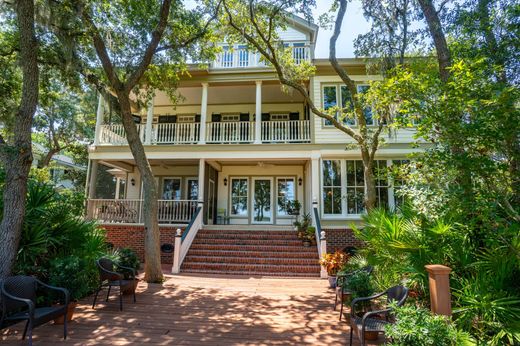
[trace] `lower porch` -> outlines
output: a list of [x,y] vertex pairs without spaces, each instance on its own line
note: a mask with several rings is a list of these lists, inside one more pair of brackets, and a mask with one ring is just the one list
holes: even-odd
[[[269,227],[276,226],[291,226],[298,214],[311,212],[310,171],[310,160],[206,160],[154,160],[150,161],[159,191],[158,210],[158,219],[160,225],[187,225],[190,221],[200,204],[203,208],[203,225],[252,225]],[[105,224],[140,224],[144,223],[143,197],[144,193],[139,172],[132,161],[91,161],[88,189],[87,216]]]

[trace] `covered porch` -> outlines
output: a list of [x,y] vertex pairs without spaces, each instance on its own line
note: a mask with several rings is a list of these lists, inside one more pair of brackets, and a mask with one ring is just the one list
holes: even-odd
[[[291,226],[295,219],[296,215],[310,212],[312,205],[312,159],[233,159],[151,159],[150,161],[159,191],[158,223],[166,225],[189,224],[199,205],[203,208],[203,224],[208,225],[252,225]],[[143,192],[141,178],[133,160],[91,160],[89,172],[87,216],[102,223],[119,223],[140,224],[144,223]],[[295,204],[299,207],[296,213]]]

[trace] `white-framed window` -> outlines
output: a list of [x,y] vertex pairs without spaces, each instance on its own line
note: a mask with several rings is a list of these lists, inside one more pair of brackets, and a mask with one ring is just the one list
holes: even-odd
[[[363,162],[360,160],[338,160],[326,159],[322,161],[322,208],[324,216],[357,216],[365,212],[364,203],[364,198],[365,186]],[[403,200],[397,191],[403,184],[403,180],[394,178],[392,183],[392,177],[389,173],[391,164],[404,164],[410,162],[407,160],[375,160],[373,169],[376,191],[376,206],[393,208],[402,204]]]
[[177,123],[194,123],[195,121],[195,115],[178,115],[177,118]]
[[239,45],[237,50],[238,54],[238,66],[241,67],[245,67],[249,66],[249,52],[246,45]]
[[270,120],[273,121],[288,121],[289,119],[289,114],[287,113],[271,113],[270,116]]
[[361,214],[365,211],[364,204],[364,169],[363,164],[361,160],[346,160],[346,182],[345,180],[346,187],[347,214]]
[[[322,88],[322,101],[324,110],[328,110],[339,105],[340,108],[350,111],[354,109],[353,99],[349,89],[346,85],[332,84],[325,84]],[[367,125],[374,125],[375,123],[371,108],[366,108],[364,112]],[[357,125],[357,122],[355,118],[348,117],[344,115],[343,122],[348,125],[353,126]],[[362,84],[357,86],[357,90],[359,93],[363,93],[367,91],[370,86]],[[331,122],[327,120],[324,120],[324,126],[332,126]],[[334,117],[338,120],[339,111]]]
[[240,120],[240,114],[222,114],[221,121],[222,122],[239,122]]
[[186,194],[186,199],[191,200],[198,200],[198,193],[199,189],[198,178],[196,177],[188,177],[190,178],[186,178],[186,190],[185,188]]
[[343,211],[342,207],[341,164],[341,160],[323,160],[322,165],[322,178],[323,184],[322,197],[323,213],[327,215],[341,215]]
[[164,177],[162,181],[162,199],[167,200],[180,200],[181,198],[181,178],[179,177]]
[[230,211],[232,216],[248,217],[248,199],[249,187],[248,178],[240,177],[242,178],[230,178]]
[[294,177],[277,177],[276,180],[276,186],[277,216],[284,216],[288,215],[287,208],[288,202],[293,202],[296,198],[296,186]]
[[408,160],[392,160],[392,176],[393,198],[394,208],[399,208],[404,204],[405,198],[401,193],[400,190],[404,184],[404,180],[401,175],[404,174],[403,170],[404,166],[409,164],[411,162]]

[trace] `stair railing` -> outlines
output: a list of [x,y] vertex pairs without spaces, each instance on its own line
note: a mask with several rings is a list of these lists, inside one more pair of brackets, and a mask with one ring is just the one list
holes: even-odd
[[[320,259],[327,251],[327,246],[326,242],[325,231],[322,231],[321,227],[321,223],[319,215],[318,203],[315,199],[313,202],[313,221],[315,228],[315,235],[317,247],[318,254]],[[324,266],[321,266],[320,275],[321,278],[327,278],[328,274]]]
[[201,228],[203,224],[203,203],[199,202],[196,210],[190,222],[183,233],[180,229],[177,229],[175,240],[174,253],[173,260],[172,273],[176,274],[180,273],[180,269],[183,262],[187,254],[190,247],[198,232]]

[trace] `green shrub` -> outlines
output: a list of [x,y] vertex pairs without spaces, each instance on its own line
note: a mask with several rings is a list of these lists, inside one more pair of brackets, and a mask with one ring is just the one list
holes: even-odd
[[78,300],[86,296],[93,290],[94,286],[92,268],[93,266],[84,259],[74,256],[68,256],[66,257],[53,259],[50,264],[49,273],[49,283],[54,286],[62,287],[68,289],[70,294],[71,300]]
[[137,255],[132,249],[128,248],[121,248],[117,250],[118,256],[116,263],[122,266],[128,267],[137,270],[140,268],[140,261]]
[[386,336],[392,339],[390,345],[395,346],[453,346],[470,345],[474,344],[468,334],[458,331],[453,324],[449,322],[445,316],[431,314],[430,311],[423,308],[419,308],[415,306],[407,306],[397,307],[393,305],[396,322],[386,326]]
[[346,289],[351,292],[352,298],[365,297],[371,296],[374,292],[374,287],[371,278],[370,274],[364,271],[357,271],[348,277],[345,281]]

